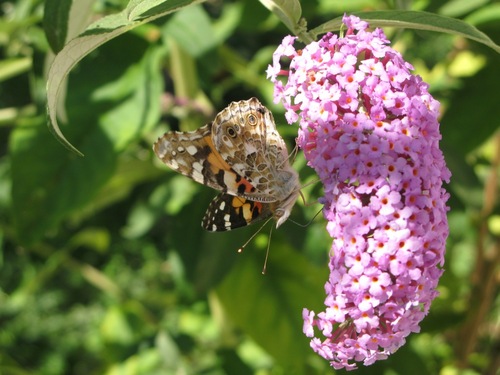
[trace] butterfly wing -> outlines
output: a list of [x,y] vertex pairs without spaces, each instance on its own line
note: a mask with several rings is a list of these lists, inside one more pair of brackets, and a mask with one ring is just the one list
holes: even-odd
[[277,131],[272,114],[255,97],[246,101],[234,102],[216,116],[214,121],[193,132],[168,132],[158,139],[153,148],[157,156],[172,169],[200,183],[223,192],[211,202],[201,225],[209,231],[224,231],[241,227],[272,216],[276,218],[278,226],[287,219],[299,193],[300,186],[297,172],[289,165],[286,145]]
[[240,195],[254,190],[254,187],[244,178],[237,173],[220,155],[215,148],[212,141],[212,123],[210,123],[192,132],[167,132],[155,142],[153,148],[156,155],[168,166],[174,170],[192,179],[197,182],[233,195]]
[[265,202],[272,202],[285,199],[293,190],[298,188],[298,176],[288,163],[288,152],[284,141],[278,132],[271,112],[255,98],[244,101],[234,102],[218,114],[213,122],[212,135],[212,141],[219,155],[239,175],[245,178],[255,189],[243,195],[247,199]]
[[202,221],[202,226],[205,230],[212,231],[227,231],[242,227],[270,217],[272,214],[270,204],[261,202],[247,200],[245,198],[222,193],[215,197],[210,204]]

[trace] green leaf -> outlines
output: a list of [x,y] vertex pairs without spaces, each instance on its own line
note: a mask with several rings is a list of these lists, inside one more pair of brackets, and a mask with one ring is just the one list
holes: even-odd
[[[452,172],[451,186],[455,193],[469,209],[474,208],[479,212],[484,204],[484,187],[477,176],[477,167],[471,164],[467,159],[467,155],[493,137],[500,127],[500,108],[498,104],[498,66],[492,62],[474,76],[463,80],[463,85],[459,91],[455,92],[447,107],[442,119],[440,129],[442,134],[441,147],[444,152],[448,166]],[[459,131],[462,129],[469,129],[466,131]],[[481,110],[471,110],[473,108]]]
[[43,124],[35,127],[18,127],[13,132],[10,141],[10,146],[12,162],[12,193],[14,222],[18,239],[22,243],[26,245],[32,244],[45,234],[47,230],[54,228],[67,212],[80,206],[93,196],[98,188],[104,183],[111,174],[114,167],[115,159],[112,146],[101,133],[95,129],[88,131],[85,142],[81,144],[82,148],[92,152],[89,157],[76,159],[68,158],[68,153],[56,143]]
[[[148,132],[158,123],[160,116],[160,102],[159,98],[163,89],[163,83],[160,66],[164,51],[158,48],[150,48],[145,51],[139,64],[134,64],[130,60],[130,66],[118,80],[113,80],[101,87],[92,95],[92,99],[104,102],[119,102],[117,105],[102,112],[99,121],[117,151],[123,150],[127,146],[141,134]],[[108,65],[109,72],[112,67]]]
[[[95,213],[118,202],[123,200],[130,195],[131,191],[138,185],[158,177],[165,172],[158,169],[148,160],[133,158],[128,154],[122,153],[119,156],[115,173],[99,191],[88,204],[78,209],[78,211],[71,215],[71,221],[76,222],[80,222],[95,215]],[[153,193],[151,198],[155,196]]]
[[231,271],[216,290],[221,302],[232,322],[248,334],[280,363],[295,369],[297,373],[302,373],[305,359],[310,352],[309,341],[302,332],[303,323],[302,316],[302,309],[306,307],[310,309],[323,309],[324,293],[324,285],[327,280],[327,266],[323,269],[313,266],[298,253],[285,246],[277,246],[272,244],[266,274],[261,273],[264,258],[262,252],[257,253],[246,250]]
[[297,0],[259,0],[264,6],[278,17],[285,25],[288,29],[295,33],[299,28],[299,23],[302,12],[300,2]]
[[32,68],[32,57],[22,57],[20,58],[16,58],[4,59],[0,61],[0,82],[9,79],[13,77],[24,73],[28,71]]
[[92,8],[94,4],[94,0],[80,0],[76,1],[70,0],[49,0],[45,2],[43,25],[46,37],[53,51],[57,53],[63,48],[66,41],[73,38],[81,32],[89,24]]
[[216,46],[218,42],[211,24],[210,19],[201,6],[192,6],[183,9],[175,14],[169,21],[165,29],[166,34],[174,38],[183,49],[193,57],[198,57]]
[[214,22],[213,27],[215,38],[221,43],[230,37],[230,36],[235,30],[239,25],[242,19],[244,12],[243,13],[244,8],[243,3],[239,2],[240,3],[226,3],[223,9],[223,11],[219,18]]
[[67,43],[54,60],[50,68],[47,81],[47,107],[49,119],[49,128],[60,142],[78,155],[83,155],[64,136],[57,122],[57,105],[65,79],[73,67],[86,56],[101,45],[122,34],[140,25],[154,20],[188,5],[202,2],[202,0],[146,1],[132,0],[126,9],[119,13],[102,18],[88,27],[81,35]]
[[125,11],[128,13],[129,18],[148,22],[180,9],[189,5],[200,3],[206,0],[135,0],[131,0]]
[[469,23],[475,25],[479,25],[491,23],[494,25],[497,25],[500,19],[500,2],[495,4],[491,4],[487,6],[481,8],[467,16],[465,20]]
[[100,332],[105,342],[124,345],[132,343],[134,339],[134,334],[133,329],[128,321],[126,312],[118,306],[114,305],[108,309],[101,324]]
[[[494,63],[488,65],[473,77],[469,77],[463,80],[463,86],[454,94],[453,99],[447,107],[441,123],[441,130],[443,137],[442,144],[449,147],[459,149],[462,154],[467,154],[479,146],[494,134],[498,130],[500,121],[500,107],[498,104],[498,65]],[[480,126],[474,126],[473,131],[457,131],[457,129],[469,129],[474,124],[480,124]],[[481,110],[471,110],[471,108],[480,109]]]
[[459,17],[467,14],[486,5],[490,0],[473,0],[475,1],[467,0],[453,0],[446,3],[439,9],[439,13],[451,17]]
[[46,0],[44,8],[44,14],[43,25],[46,37],[52,49],[56,53],[62,49],[66,40],[68,29],[68,24],[69,16],[72,0]]
[[108,181],[115,172],[118,156],[125,148],[151,130],[159,118],[159,97],[163,88],[159,65],[162,60],[163,50],[130,33],[107,44],[99,53],[84,61],[72,77],[70,90],[67,97],[68,117],[71,126],[67,130],[78,146],[87,153],[85,158],[75,158],[57,143],[44,125],[28,127],[18,126],[11,135],[12,173],[13,185],[12,191],[16,233],[23,243],[35,243],[50,230],[54,230],[67,215],[87,204]]
[[[431,13],[419,11],[399,11],[354,12],[358,16],[362,19],[370,23],[370,27],[389,27],[415,29],[447,33],[464,37],[486,45],[500,54],[500,46],[496,44],[485,34],[473,26],[465,22],[460,20]],[[327,22],[311,30],[310,33],[316,36],[327,32],[339,30],[342,24],[342,18],[340,17]]]
[[96,251],[102,253],[106,251],[109,247],[110,243],[110,234],[108,230],[100,228],[94,227],[87,227],[74,235],[69,241],[67,248],[71,249],[75,249],[82,246]]

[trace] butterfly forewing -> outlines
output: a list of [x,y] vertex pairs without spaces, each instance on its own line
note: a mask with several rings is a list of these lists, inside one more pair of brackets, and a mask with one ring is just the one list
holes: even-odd
[[247,180],[242,178],[221,158],[220,154],[215,151],[211,138],[212,122],[193,132],[168,132],[158,139],[153,148],[157,156],[168,166],[174,170],[192,179],[197,182],[221,191],[236,195],[246,190],[252,190],[252,186]]

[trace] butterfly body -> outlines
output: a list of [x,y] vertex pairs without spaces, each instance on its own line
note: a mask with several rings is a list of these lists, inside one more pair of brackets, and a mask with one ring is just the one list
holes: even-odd
[[212,122],[192,132],[168,132],[158,139],[153,148],[156,154],[167,166],[199,183],[209,186],[221,192],[210,204],[202,221],[202,227],[210,231],[222,231],[235,229],[271,217],[277,220],[277,228],[287,219],[300,193],[299,177],[296,171],[289,165],[287,147],[278,132],[271,112],[254,97],[248,100],[232,103],[218,114]]

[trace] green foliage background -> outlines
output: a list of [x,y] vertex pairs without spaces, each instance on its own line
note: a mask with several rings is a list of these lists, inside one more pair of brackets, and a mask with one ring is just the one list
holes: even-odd
[[[331,241],[320,216],[305,228],[289,222],[273,233],[266,276],[262,274],[269,231],[265,230],[240,254],[235,251],[257,230],[253,227],[220,234],[204,233],[199,224],[214,192],[166,169],[153,155],[151,145],[164,131],[197,129],[232,101],[256,96],[273,111],[281,132],[291,147],[297,128],[285,125],[282,107],[272,104],[272,87],[264,72],[278,43],[292,30],[306,39],[317,35],[301,27],[300,15],[317,34],[339,26],[338,17],[345,12],[399,10],[395,13],[365,13],[373,26],[384,26],[394,45],[430,85],[432,93],[442,104],[442,148],[453,175],[450,186],[450,225],[446,269],[440,283],[440,294],[422,325],[422,332],[409,336],[407,344],[387,360],[353,372],[363,374],[496,374],[500,365],[500,308],[499,304],[500,216],[499,208],[500,136],[499,76],[500,5],[499,1],[384,1],[376,0],[334,1],[266,1],[110,0],[19,0],[0,3],[0,374],[333,374],[325,360],[313,353],[302,331],[302,307],[321,311],[328,272],[327,261]],[[297,203],[291,219],[306,224],[320,208]],[[316,180],[300,154],[294,165],[304,183]],[[321,195],[321,187],[315,184],[305,189],[306,200],[313,202]],[[82,158],[57,141],[63,137],[83,154]],[[426,11],[422,25],[412,11]],[[47,128],[47,104],[53,120]]]

